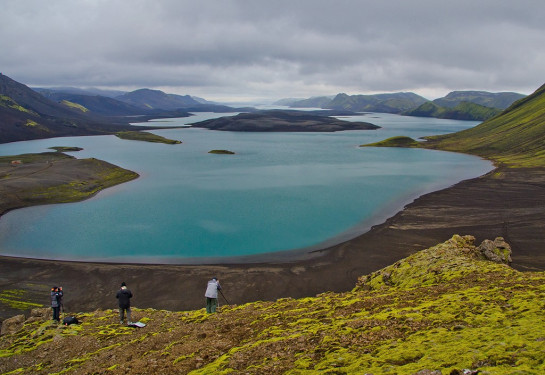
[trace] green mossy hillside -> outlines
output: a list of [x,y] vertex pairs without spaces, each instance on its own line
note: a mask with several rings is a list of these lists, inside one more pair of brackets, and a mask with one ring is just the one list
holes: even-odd
[[0,95],[0,107],[10,108],[22,112],[29,114],[33,116],[39,117],[39,115],[35,112],[20,105],[14,100],[10,97],[5,95]]
[[88,112],[89,110],[85,107],[84,106],[77,103],[72,102],[67,100],[64,100],[60,103],[70,108],[79,110],[80,111],[84,113]]
[[[172,373],[189,374],[406,374],[428,373],[457,374],[474,371],[484,374],[545,374],[545,316],[542,311],[545,292],[545,273],[521,273],[506,265],[484,260],[482,247],[475,246],[472,236],[455,236],[447,242],[417,253],[370,275],[361,277],[353,290],[343,293],[324,293],[314,297],[222,306],[217,314],[207,315],[204,310],[181,312],[133,309],[133,318],[148,323],[144,329],[134,329],[119,325],[117,310],[109,310],[75,314],[82,323],[76,326],[58,326],[43,315],[47,310],[35,310],[31,319],[20,319],[0,341],[0,372],[18,374],[87,373],[122,374]],[[495,241],[489,248],[492,256],[505,257],[505,248]]]
[[545,167],[545,84],[531,95],[517,101],[499,115],[475,127],[456,133],[438,136],[427,137],[426,147],[474,154],[491,159],[501,164],[516,167]]

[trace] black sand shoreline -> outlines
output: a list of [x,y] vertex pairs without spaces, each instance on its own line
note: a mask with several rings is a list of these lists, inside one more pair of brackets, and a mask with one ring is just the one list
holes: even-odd
[[[513,247],[513,266],[520,270],[545,271],[545,168],[520,169],[499,168],[481,177],[463,181],[449,188],[423,195],[381,224],[376,225],[360,236],[316,252],[317,257],[285,263],[274,262],[262,263],[199,265],[160,265],[87,263],[0,257],[0,290],[15,289],[26,291],[25,298],[33,302],[48,304],[47,292],[52,285],[64,286],[66,307],[70,311],[83,311],[101,308],[115,308],[115,293],[121,281],[126,281],[134,292],[134,307],[180,310],[202,308],[205,282],[213,276],[219,277],[223,285],[225,294],[231,303],[242,303],[259,300],[274,300],[279,298],[312,296],[325,291],[341,292],[352,289],[358,277],[386,266],[412,253],[444,241],[454,234],[472,234],[480,241],[501,236]],[[19,313],[1,303],[0,318]]]

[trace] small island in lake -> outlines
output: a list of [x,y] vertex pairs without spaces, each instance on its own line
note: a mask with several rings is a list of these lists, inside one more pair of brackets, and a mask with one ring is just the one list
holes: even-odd
[[230,131],[253,132],[333,132],[347,130],[372,130],[380,128],[379,126],[365,122],[354,122],[342,120],[325,115],[310,114],[304,111],[284,110],[268,110],[249,113],[244,113],[234,116],[229,116],[212,119],[190,124],[194,127],[206,128],[211,130]]
[[58,152],[72,152],[81,151],[84,149],[79,147],[61,146],[55,146],[53,147],[49,147],[49,149],[52,149],[57,151]]
[[176,144],[181,144],[182,142],[178,140],[172,140],[152,133],[140,131],[123,131],[115,134],[119,138],[127,140],[133,140],[151,142],[155,143]]
[[214,154],[218,154],[233,155],[236,153],[228,150],[212,150],[207,153]]
[[394,147],[411,148],[420,147],[422,143],[415,140],[409,137],[405,136],[396,136],[378,142],[367,144],[363,144],[359,147]]

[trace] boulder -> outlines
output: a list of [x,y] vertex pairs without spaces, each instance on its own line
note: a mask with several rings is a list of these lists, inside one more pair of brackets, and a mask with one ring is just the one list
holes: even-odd
[[510,245],[506,243],[502,237],[498,237],[493,241],[489,240],[485,240],[481,243],[477,249],[484,258],[497,263],[501,263],[505,264],[510,265],[512,261],[511,255],[512,251]]
[[0,333],[0,335],[11,334],[12,334],[18,331],[23,325],[25,321],[25,316],[21,314],[22,315],[17,315],[10,318],[6,319],[2,322]]
[[50,308],[37,308],[31,310],[30,317],[39,318],[45,318],[50,319],[52,316],[52,309]]

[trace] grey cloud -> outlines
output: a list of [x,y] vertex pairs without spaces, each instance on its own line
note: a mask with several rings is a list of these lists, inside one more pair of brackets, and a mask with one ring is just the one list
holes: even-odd
[[428,0],[402,1],[236,1],[204,2],[165,0],[158,2],[148,0],[75,2],[62,0],[53,2],[4,0],[0,20],[2,31],[0,38],[0,67],[4,73],[27,84],[127,87],[167,87],[178,93],[189,93],[209,98],[235,96],[283,97],[295,94],[303,96],[333,94],[337,92],[364,92],[441,89],[470,89],[530,91],[541,85],[545,74],[544,29],[545,9],[538,1],[500,2],[487,0],[479,1],[440,2]]

